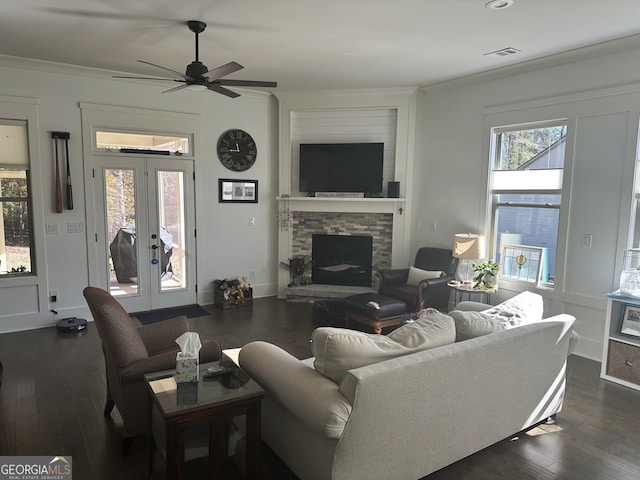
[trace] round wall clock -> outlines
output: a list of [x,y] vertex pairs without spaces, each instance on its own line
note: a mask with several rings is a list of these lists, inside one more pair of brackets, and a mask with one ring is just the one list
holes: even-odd
[[254,164],[257,154],[256,144],[250,134],[240,129],[230,129],[223,133],[218,140],[217,149],[218,158],[223,165],[230,170],[238,172],[247,170]]

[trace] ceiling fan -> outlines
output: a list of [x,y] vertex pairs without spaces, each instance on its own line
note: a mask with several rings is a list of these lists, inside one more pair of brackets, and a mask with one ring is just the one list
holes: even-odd
[[180,85],[164,91],[161,93],[169,93],[186,88],[198,90],[209,90],[233,98],[241,95],[231,90],[225,86],[248,87],[269,87],[275,88],[278,82],[228,79],[222,79],[224,77],[245,67],[235,62],[230,62],[211,70],[205,65],[199,61],[199,52],[198,35],[206,29],[206,23],[193,20],[187,22],[188,27],[195,35],[195,60],[187,66],[185,74],[144,60],[137,60],[139,62],[159,68],[171,73],[178,78],[168,78],[133,76],[124,76],[116,75],[112,78],[120,78],[167,81],[180,82]]

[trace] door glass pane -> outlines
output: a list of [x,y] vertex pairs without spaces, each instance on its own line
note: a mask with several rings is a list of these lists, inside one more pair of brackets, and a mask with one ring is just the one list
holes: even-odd
[[109,263],[109,276],[110,294],[115,295],[129,295],[138,293],[138,243],[136,239],[135,192],[134,169],[105,169],[106,232],[108,249],[106,253]]
[[185,236],[185,228],[184,173],[177,171],[158,171],[157,178],[158,190],[158,224],[161,228],[159,232],[161,243],[156,252],[159,252],[160,278],[161,291],[186,287],[186,262],[187,256]]

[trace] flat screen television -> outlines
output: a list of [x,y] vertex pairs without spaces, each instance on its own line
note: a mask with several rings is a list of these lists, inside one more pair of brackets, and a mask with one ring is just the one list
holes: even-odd
[[338,192],[383,193],[383,165],[384,143],[336,143],[314,144],[300,144],[299,192]]

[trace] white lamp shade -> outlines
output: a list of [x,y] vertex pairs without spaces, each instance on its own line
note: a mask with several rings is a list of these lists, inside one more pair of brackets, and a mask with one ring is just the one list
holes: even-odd
[[454,234],[453,251],[453,257],[461,259],[473,260],[482,258],[484,255],[484,237],[476,234]]

